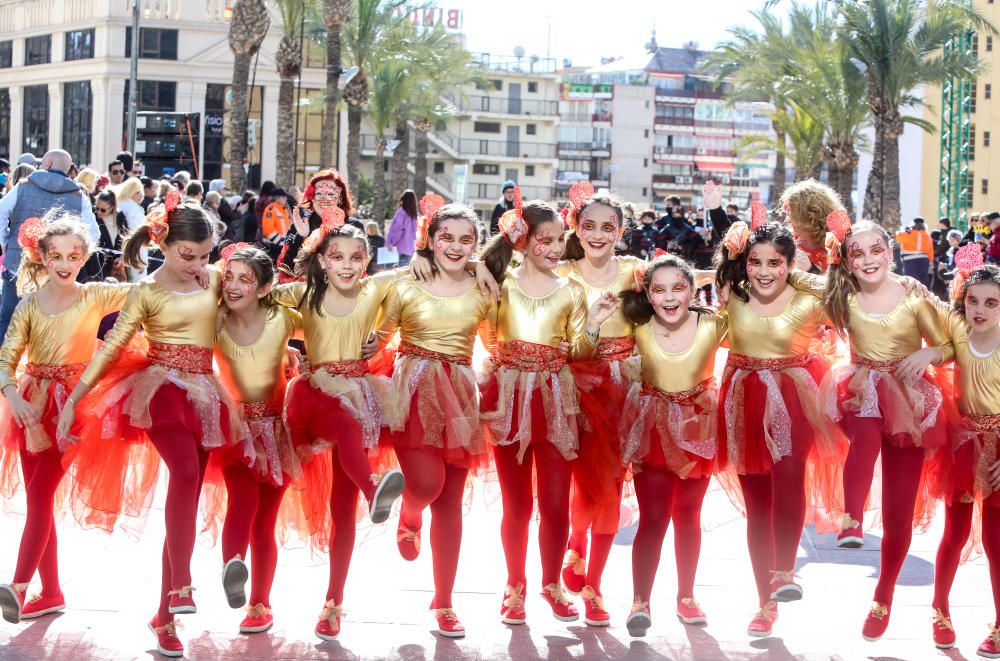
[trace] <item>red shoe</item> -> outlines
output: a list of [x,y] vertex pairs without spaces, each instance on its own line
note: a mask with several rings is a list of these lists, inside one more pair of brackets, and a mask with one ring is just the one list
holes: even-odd
[[173,590],[168,592],[169,599],[168,612],[172,614],[193,614],[197,612],[197,608],[193,598],[192,594],[195,589],[191,586],[186,586],[178,590]]
[[941,608],[936,608],[933,617],[933,639],[937,648],[942,649],[949,649],[955,646],[956,639],[955,631],[949,616],[945,615]]
[[693,597],[687,597],[679,600],[677,604],[677,617],[682,623],[692,625],[707,625],[707,617],[696,601]]
[[60,612],[65,609],[65,600],[61,591],[59,594],[49,597],[42,595],[34,595],[23,605],[21,613],[21,619],[34,619],[46,615]]
[[551,583],[543,587],[541,594],[549,604],[556,619],[564,622],[577,621],[579,617],[578,611],[564,595],[562,591],[561,586],[557,583]]
[[642,601],[637,597],[633,603],[632,608],[626,622],[626,627],[631,637],[644,637],[651,626],[651,618],[649,606],[649,602]]
[[1000,658],[1000,627],[994,626],[990,626],[990,632],[988,636],[980,646],[977,651],[977,655],[985,658],[994,659]]
[[772,633],[774,622],[778,619],[777,602],[771,601],[765,604],[756,614],[747,629],[747,635],[754,637],[769,637]]
[[518,625],[526,623],[526,616],[523,597],[524,587],[523,583],[516,586],[507,585],[505,589],[505,598],[502,603],[501,614],[501,622],[510,625]]
[[247,600],[245,589],[245,585],[249,577],[249,572],[247,567],[240,555],[236,555],[225,564],[222,576],[222,581],[228,605],[232,608],[241,608],[246,604]]
[[609,626],[610,618],[608,613],[605,608],[602,596],[590,586],[586,584],[581,593],[585,606],[585,624],[589,626],[600,627],[605,627]]
[[161,655],[169,657],[181,657],[184,653],[183,645],[175,633],[180,623],[173,620],[163,625],[157,625],[157,620],[155,616],[148,624],[149,629],[157,638],[157,650]]
[[247,608],[247,614],[241,623],[239,629],[239,633],[248,634],[264,632],[270,629],[273,625],[273,617],[270,609],[262,603]]
[[314,631],[316,636],[321,639],[327,641],[336,641],[340,632],[340,618],[346,614],[342,607],[335,604],[333,600],[328,600],[325,605],[319,616],[319,621],[316,626]]
[[874,602],[863,626],[862,634],[864,639],[870,642],[874,642],[880,639],[885,632],[889,623],[889,618],[891,605],[883,604],[879,602]]
[[28,584],[26,583],[18,584],[0,584],[0,611],[4,620],[16,624],[20,622],[22,615],[22,610],[25,599],[25,594]]
[[803,596],[803,590],[801,586],[794,582],[794,571],[774,571],[772,576],[771,583],[772,592],[770,596],[771,600],[779,602],[788,602],[800,600]]
[[404,560],[411,561],[417,559],[421,546],[420,529],[412,530],[404,526],[401,517],[397,530],[397,546],[400,554]]
[[584,560],[574,549],[568,549],[565,555],[563,568],[561,574],[562,580],[567,592],[573,595],[578,595],[583,590],[585,583],[585,565]]
[[841,548],[861,548],[864,544],[864,534],[862,528],[862,522],[858,520],[854,520],[850,515],[845,513],[842,522],[842,531],[838,534],[837,541],[837,546]]
[[465,637],[465,628],[458,619],[457,615],[453,609],[449,608],[440,608],[434,609],[435,616],[437,620],[439,634],[449,638],[461,638]]

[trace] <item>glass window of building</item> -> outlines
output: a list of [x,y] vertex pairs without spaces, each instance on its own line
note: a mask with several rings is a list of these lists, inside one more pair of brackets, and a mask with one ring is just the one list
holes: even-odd
[[22,88],[23,104],[22,116],[23,120],[22,129],[23,141],[21,151],[39,155],[47,152],[49,140],[48,132],[49,126],[49,98],[47,85],[35,85]]
[[0,41],[0,69],[12,67],[12,41],[7,40],[5,41]]
[[63,126],[62,145],[72,156],[76,163],[91,163],[92,107],[92,95],[89,81],[64,83],[63,102]]
[[11,109],[9,89],[5,88],[0,89],[0,154],[10,155],[10,128]]
[[90,59],[94,57],[94,29],[80,30],[70,31],[65,33],[65,54],[64,59],[67,61]]
[[25,40],[25,65],[31,65],[46,64],[51,62],[51,35],[41,35],[43,36],[30,37]]
[[[178,54],[178,30],[173,29],[149,28],[141,27],[139,37],[139,58],[170,60],[177,60]],[[125,57],[131,57],[131,46],[132,38],[131,29],[129,25],[126,29],[125,48]]]

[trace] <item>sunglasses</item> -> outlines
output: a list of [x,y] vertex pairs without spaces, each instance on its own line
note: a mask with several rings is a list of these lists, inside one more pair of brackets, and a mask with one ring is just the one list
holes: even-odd
[[97,213],[106,214],[111,212],[111,209],[98,206],[96,208]]
[[125,171],[123,170],[113,170],[112,169],[111,174],[116,175],[120,175],[125,173]]

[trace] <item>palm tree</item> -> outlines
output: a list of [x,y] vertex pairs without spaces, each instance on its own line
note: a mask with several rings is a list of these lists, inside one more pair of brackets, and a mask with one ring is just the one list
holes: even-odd
[[303,57],[302,46],[303,19],[307,11],[310,0],[276,0],[282,21],[283,35],[275,55],[276,65],[280,78],[278,100],[276,166],[276,179],[279,186],[287,187],[294,183],[297,163],[294,158],[296,151],[294,127],[296,116],[300,109],[295,106],[295,83],[301,74]]
[[371,119],[375,129],[375,147],[376,155],[374,167],[372,216],[375,221],[380,223],[385,220],[386,214],[385,161],[386,133],[391,126],[395,126],[399,110],[403,104],[407,94],[408,63],[402,56],[378,64],[372,73],[373,84],[368,105]]
[[[714,76],[717,86],[727,80],[732,80],[733,92],[729,97],[729,102],[747,101],[768,102],[776,108],[772,118],[772,129],[775,135],[774,145],[783,145],[786,138],[782,119],[787,102],[781,81],[784,76],[793,73],[788,57],[790,46],[790,37],[785,33],[780,19],[765,10],[750,12],[760,26],[759,32],[740,26],[729,29],[730,39],[720,44],[702,61],[701,70]],[[786,176],[785,149],[776,150],[772,199],[777,200],[784,190]]]
[[229,153],[231,190],[241,192],[245,190],[246,180],[244,166],[247,154],[248,92],[248,83],[251,59],[258,51],[267,33],[270,23],[270,16],[264,0],[238,0],[234,3],[228,36],[229,46],[234,55],[232,90],[232,101],[229,122],[230,134]]
[[[325,109],[320,154],[320,167],[331,167],[335,161],[334,144],[337,133],[338,114],[337,109],[340,75],[342,71],[341,44],[341,30],[350,12],[351,0],[323,0],[323,19],[326,29],[326,76]],[[336,148],[340,148],[339,143]]]
[[995,34],[996,30],[984,16],[963,0],[838,0],[837,5],[842,17],[839,35],[865,72],[867,87],[867,100],[875,130],[874,159],[864,199],[864,215],[880,222],[892,231],[898,228],[900,221],[899,140],[904,126],[903,108],[918,105],[923,101],[912,92],[921,85],[941,83],[952,77],[974,77],[983,67],[974,54],[967,54],[958,49],[944,49],[945,45],[966,30]]
[[813,115],[789,97],[786,101],[786,110],[775,113],[772,120],[780,131],[782,138],[777,137],[778,129],[774,137],[763,135],[750,135],[738,143],[738,150],[754,155],[774,151],[778,156],[792,160],[795,164],[796,182],[809,178],[818,178],[823,160],[823,150],[825,127],[815,119]]

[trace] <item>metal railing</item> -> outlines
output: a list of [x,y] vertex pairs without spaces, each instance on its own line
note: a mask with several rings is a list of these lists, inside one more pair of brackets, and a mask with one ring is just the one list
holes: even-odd
[[484,68],[490,70],[517,73],[551,74],[557,72],[558,64],[556,58],[543,58],[535,55],[518,57],[478,52],[472,54],[474,59],[470,66]]
[[[468,195],[470,199],[499,199],[501,192],[501,184],[468,183]],[[521,185],[520,188],[522,196],[525,200],[539,199],[548,200],[555,198],[553,187],[525,185]]]
[[688,156],[696,154],[696,148],[692,147],[655,146],[654,149],[654,156]]
[[462,111],[471,112],[485,112],[501,114],[538,116],[558,116],[558,102],[554,101],[525,98],[481,95],[470,95],[462,97],[452,94],[446,94],[445,98]]
[[657,125],[690,126],[694,126],[694,117],[656,116],[653,121]]
[[461,139],[459,143],[459,154],[472,154],[488,156],[498,156],[516,158],[555,158],[557,154],[556,145],[547,143],[537,143],[520,141],[516,142],[499,140]]

